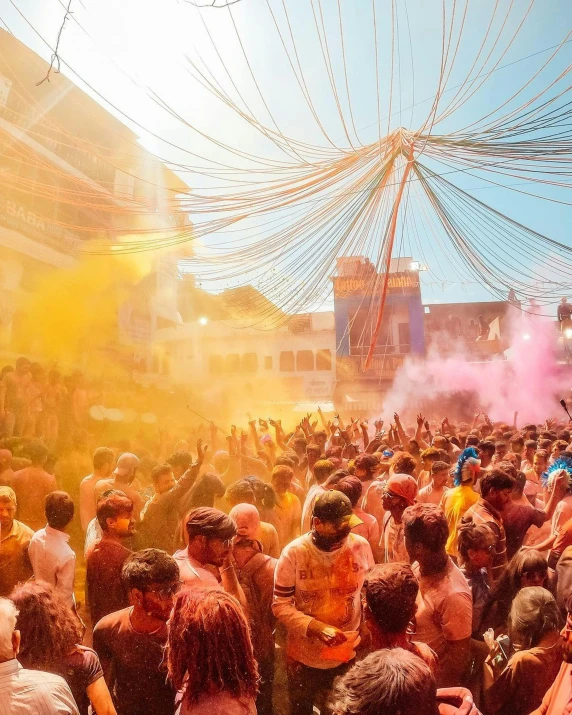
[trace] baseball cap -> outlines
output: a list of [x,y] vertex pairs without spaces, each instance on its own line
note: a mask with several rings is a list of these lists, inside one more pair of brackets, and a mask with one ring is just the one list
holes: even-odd
[[317,499],[313,508],[313,516],[323,521],[332,522],[336,522],[349,516],[348,522],[351,528],[363,523],[361,519],[353,514],[352,506],[348,497],[344,494],[335,490],[331,490],[326,492]]
[[386,481],[386,489],[396,495],[404,499],[410,505],[414,504],[417,493],[417,483],[415,479],[409,475],[403,474],[394,474]]
[[137,468],[139,464],[139,460],[137,456],[131,453],[122,453],[119,457],[115,468],[113,474],[120,476],[125,476],[135,468]]

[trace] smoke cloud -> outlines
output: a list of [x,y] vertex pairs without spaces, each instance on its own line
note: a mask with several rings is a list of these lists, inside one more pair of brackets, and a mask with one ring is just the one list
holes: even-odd
[[476,405],[487,412],[492,420],[512,423],[514,412],[519,411],[518,424],[544,421],[548,416],[559,415],[558,398],[569,394],[568,382],[560,373],[556,359],[557,337],[553,321],[541,316],[532,316],[513,309],[509,327],[510,346],[505,352],[506,359],[498,358],[484,362],[469,362],[467,354],[462,345],[450,346],[446,352],[432,343],[425,359],[409,358],[398,373],[385,402],[387,409],[386,419],[390,419],[394,411],[411,415],[423,403],[449,402],[452,395],[460,393],[474,393]]

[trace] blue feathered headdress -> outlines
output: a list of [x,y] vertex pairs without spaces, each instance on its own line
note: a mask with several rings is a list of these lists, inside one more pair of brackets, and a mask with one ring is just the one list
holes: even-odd
[[552,490],[552,486],[556,473],[562,470],[568,471],[569,479],[569,488],[572,481],[572,459],[569,457],[559,457],[542,475],[541,480],[543,486],[547,486],[550,491]]
[[464,449],[459,456],[454,474],[454,486],[460,486],[463,482],[463,472],[466,466],[470,465],[475,466],[479,464],[480,462],[478,451],[475,447],[469,447]]

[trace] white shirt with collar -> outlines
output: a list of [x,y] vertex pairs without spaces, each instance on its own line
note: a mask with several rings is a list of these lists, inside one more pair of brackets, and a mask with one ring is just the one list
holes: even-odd
[[72,606],[74,602],[75,554],[69,545],[70,535],[46,525],[46,527],[35,532],[29,544],[29,556],[32,566],[35,579],[45,581],[53,586],[66,600]]
[[0,715],[79,715],[77,707],[69,686],[63,678],[54,674],[39,671],[24,669],[16,659],[0,663]]

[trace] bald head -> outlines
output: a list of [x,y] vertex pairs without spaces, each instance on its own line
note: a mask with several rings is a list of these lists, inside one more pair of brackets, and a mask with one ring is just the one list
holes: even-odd
[[238,536],[255,540],[257,531],[260,525],[260,515],[255,505],[242,503],[237,505],[232,508],[229,514],[230,518],[236,523]]

